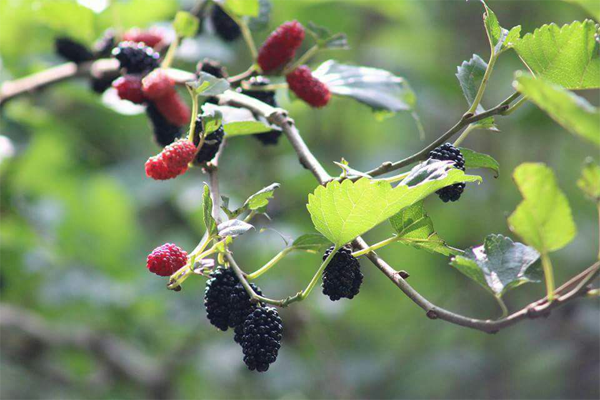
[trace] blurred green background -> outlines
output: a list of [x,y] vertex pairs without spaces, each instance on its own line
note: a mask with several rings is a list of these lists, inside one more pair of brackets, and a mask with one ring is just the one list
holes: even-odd
[[[206,177],[198,168],[175,180],[159,183],[144,177],[143,162],[160,149],[153,143],[145,114],[123,115],[106,106],[81,78],[11,101],[1,112],[1,133],[11,140],[15,154],[0,161],[1,319],[1,398],[445,398],[599,398],[600,313],[598,300],[579,300],[555,311],[549,318],[523,322],[493,336],[430,319],[368,261],[362,261],[365,280],[357,299],[331,302],[316,289],[307,300],[280,311],[286,327],[279,359],[265,375],[247,371],[232,332],[219,332],[207,322],[203,305],[204,277],[189,279],[180,293],[165,290],[165,280],[146,272],[145,257],[154,247],[169,241],[191,251],[204,231],[201,215],[201,191]],[[300,101],[285,102],[309,146],[332,175],[341,172],[332,162],[344,157],[359,171],[414,154],[456,122],[467,108],[455,75],[457,66],[475,53],[487,60],[489,52],[481,17],[483,9],[478,1],[274,1],[270,29],[254,33],[259,44],[274,27],[287,20],[311,21],[348,34],[351,50],[320,53],[313,66],[329,58],[386,69],[408,79],[418,98],[417,108],[427,135],[423,142],[408,112],[378,122],[368,108],[347,99],[335,99],[323,110],[313,110]],[[567,195],[579,230],[575,241],[552,255],[558,283],[593,264],[597,251],[597,217],[594,204],[586,200],[575,185],[583,159],[598,152],[563,129],[530,103],[509,117],[497,119],[501,132],[475,131],[462,145],[494,156],[502,164],[499,179],[482,170],[483,185],[469,185],[460,202],[445,205],[434,195],[425,202],[439,234],[454,247],[478,246],[489,233],[511,235],[505,219],[522,199],[511,179],[511,170],[524,161],[546,162],[556,172],[559,184]],[[102,6],[102,2],[0,0],[0,49],[3,81],[23,76],[64,62],[53,53],[53,37],[66,34],[90,44],[118,17],[124,27],[167,23],[178,9],[192,7],[192,1],[144,0],[117,2],[117,13],[107,10],[98,14],[83,5]],[[233,245],[237,260],[247,272],[258,268],[286,245],[278,233],[291,237],[314,231],[305,204],[316,183],[310,173],[302,168],[285,137],[277,147],[264,147],[251,137],[232,138],[221,160],[221,190],[235,208],[249,195],[272,182],[282,182],[267,210],[273,221],[258,218],[258,226],[270,229],[248,233]],[[500,315],[493,298],[450,266],[444,257],[395,244],[379,252],[393,267],[410,272],[409,282],[435,304],[472,317],[494,318]],[[590,17],[574,3],[559,1],[493,1],[488,2],[505,28],[521,24],[525,33],[551,21],[560,25]],[[226,45],[206,29],[204,34],[185,41],[175,66],[193,71],[195,62],[205,57],[220,59],[235,74],[249,65],[249,54],[242,41]],[[256,282],[270,298],[283,298],[305,286],[321,261],[318,255],[294,254]],[[511,94],[512,72],[525,68],[512,50],[500,58],[483,103],[491,107]],[[510,292],[505,300],[513,311],[544,295],[543,284],[529,284]],[[385,223],[364,237],[371,243],[389,237],[391,228]],[[598,91],[582,93],[598,106]]]

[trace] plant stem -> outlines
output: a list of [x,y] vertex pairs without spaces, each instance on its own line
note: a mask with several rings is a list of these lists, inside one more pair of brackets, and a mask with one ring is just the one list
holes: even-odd
[[553,269],[550,258],[548,256],[545,252],[541,254],[541,260],[544,272],[547,292],[547,297],[549,302],[553,302],[555,295],[555,286],[553,273]]
[[166,55],[161,65],[162,68],[170,68],[181,39],[179,36],[175,36],[175,37],[173,41],[170,45]]
[[241,73],[228,78],[228,82],[233,83],[235,83],[243,80],[251,76],[256,70],[256,65],[252,64],[247,70]]
[[468,126],[463,132],[456,140],[453,145],[456,147],[458,147],[467,137],[470,133],[471,132],[476,129],[476,125],[472,124]]
[[376,179],[375,181],[384,181],[389,183],[393,183],[402,180],[408,176],[410,172],[406,172],[398,175],[393,176],[389,178]]
[[502,313],[499,319],[501,319],[507,317],[509,314],[508,310],[505,303],[504,302],[500,296],[496,296],[496,294],[494,297],[496,300],[502,311]]
[[268,271],[274,266],[289,253],[293,249],[289,248],[286,248],[280,252],[262,267],[256,271],[246,276],[248,280],[252,280],[257,278]]
[[517,109],[525,103],[525,102],[529,100],[525,97],[523,97],[511,107],[502,113],[500,114],[506,116],[507,116],[511,114]]
[[252,210],[246,217],[244,220],[244,222],[249,223],[257,213],[256,210]]
[[394,236],[377,243],[370,246],[364,249],[352,253],[352,256],[357,257],[364,255],[390,244],[400,240],[399,236]]
[[300,293],[300,300],[305,299],[316,285],[323,272],[333,257],[336,255],[339,248],[337,245],[330,253],[327,258],[323,261],[321,265],[309,283],[305,290]]
[[284,82],[284,83],[271,84],[259,86],[256,86],[242,85],[244,89],[248,90],[257,91],[273,91],[279,89],[283,89],[288,88],[288,84]]
[[186,86],[192,98],[192,108],[190,125],[190,129],[188,135],[188,140],[193,143],[194,136],[198,111],[198,96],[192,89],[187,86]]
[[317,53],[320,49],[318,45],[314,45],[308,50],[296,61],[293,64],[289,65],[283,70],[282,75],[286,75],[293,71],[300,66],[307,62],[313,55]]
[[492,48],[492,53],[486,70],[480,86],[477,93],[475,98],[471,106],[467,112],[467,114],[475,114],[477,108],[480,103],[486,88],[488,81],[490,77],[496,61],[497,57]]

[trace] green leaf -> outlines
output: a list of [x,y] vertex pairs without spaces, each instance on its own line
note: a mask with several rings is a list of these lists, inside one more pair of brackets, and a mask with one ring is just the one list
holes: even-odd
[[213,202],[212,202],[209,186],[205,184],[203,192],[203,217],[204,223],[209,234],[212,235],[217,233],[217,228],[216,223],[212,215]]
[[[310,213],[315,228],[337,246],[342,246],[394,215],[404,208],[416,203],[430,194],[446,186],[459,182],[469,182],[480,181],[481,177],[465,175],[462,171],[455,169],[445,170],[441,173],[439,170],[430,170],[430,177],[423,177],[421,172],[414,172],[417,177],[407,182],[418,182],[413,186],[409,186],[405,181],[394,188],[386,181],[372,181],[366,178],[362,178],[355,182],[346,179],[341,183],[337,181],[333,181],[324,186],[319,186],[309,197],[307,207]],[[445,162],[438,162],[438,167],[445,165]],[[413,169],[421,169],[421,164]]]
[[518,72],[515,74],[516,80],[513,84],[516,90],[526,96],[543,110],[553,119],[567,130],[588,140],[600,147],[600,136],[598,128],[598,122],[600,119],[600,110],[590,104],[583,98],[557,85]]
[[514,47],[521,59],[535,76],[542,77],[551,82],[562,86],[568,89],[577,89],[600,88],[600,57],[599,44],[596,39],[598,27],[591,19],[583,22],[576,21],[569,25],[565,25],[561,28],[554,24],[545,25],[526,35],[516,43]]
[[[457,69],[456,77],[458,78],[461,88],[469,106],[473,103],[484,76],[487,67],[487,63],[482,58],[476,54],[468,61],[464,61]],[[499,131],[495,125],[494,117],[490,117],[475,123],[479,128],[497,131]],[[479,104],[475,113],[480,114],[486,110]]]
[[423,206],[423,201],[420,201],[410,206],[405,208],[395,215],[390,218],[389,221],[399,237],[403,239],[400,243],[408,244],[417,248],[439,253],[448,256],[452,254],[459,254],[460,252],[447,246],[445,241],[443,241],[435,231],[433,226],[433,222],[426,212]]
[[235,121],[223,125],[226,135],[230,137],[235,136],[247,135],[261,133],[269,132],[273,130],[267,125],[261,122],[257,121]]
[[509,290],[527,282],[540,282],[540,268],[529,267],[541,256],[536,250],[521,243],[513,242],[510,238],[497,234],[487,236],[482,246],[467,249],[464,254],[454,257],[450,264],[494,294],[500,297]]
[[223,123],[223,115],[220,108],[213,105],[214,104],[206,103],[201,108],[200,120],[202,124],[202,131],[205,137],[206,136],[218,129]]
[[566,0],[568,1],[579,5],[587,11],[596,21],[600,21],[600,3],[596,0]]
[[251,210],[256,210],[261,208],[267,205],[275,190],[280,187],[280,183],[274,183],[257,192],[249,197],[244,204],[243,208]]
[[218,110],[222,115],[222,121],[225,134],[230,137],[268,132],[275,130],[280,131],[279,127],[269,124],[266,119],[255,115],[249,110],[245,108],[240,108],[228,106],[219,106],[209,103],[205,103],[202,108],[206,111],[213,110]]
[[67,36],[90,43],[95,39],[95,13],[90,9],[81,5],[76,2],[64,0],[55,0],[53,1],[45,1],[38,4],[40,7],[35,14],[40,22],[63,35]]
[[306,27],[306,29],[315,39],[319,48],[326,49],[349,49],[346,35],[342,33],[333,34],[326,28],[313,23],[314,22],[309,22]]
[[415,102],[415,94],[404,79],[384,70],[372,68],[341,64],[333,60],[329,60],[320,65],[312,74],[326,84],[330,90],[332,94],[350,97],[371,107],[376,110],[385,110],[394,112],[412,110]]
[[577,180],[577,186],[589,197],[594,201],[600,202],[600,166],[591,158],[586,158],[582,171],[581,177]]
[[320,253],[326,251],[324,250],[332,244],[330,242],[327,238],[320,234],[312,233],[308,233],[310,234],[305,234],[299,237],[291,244],[291,248],[296,250],[305,251],[313,253]]
[[226,0],[222,5],[236,15],[241,17],[245,16],[254,17],[258,17],[260,10],[260,5],[259,0]]
[[508,31],[500,26],[499,22],[494,12],[488,7],[486,3],[482,0],[482,2],[486,10],[484,14],[484,23],[486,31],[492,50],[496,54],[500,52],[505,41],[508,35]]
[[215,96],[223,93],[230,88],[230,84],[227,80],[222,78],[218,78],[206,72],[201,71],[197,74],[199,74],[199,79],[197,80],[186,82],[186,85],[193,89],[197,95],[208,96]]
[[232,219],[219,224],[217,228],[219,236],[224,237],[228,236],[232,238],[239,236],[254,228],[252,225],[243,221],[235,219]]
[[465,148],[460,147],[460,150],[464,158],[465,162],[465,168],[469,169],[482,168],[492,169],[496,173],[495,177],[499,177],[499,163],[492,157],[486,154],[476,152],[472,150]]
[[142,28],[159,21],[172,19],[179,7],[179,3],[175,0],[130,0],[126,1],[111,1],[109,6],[100,15],[100,29],[103,30],[107,28],[115,26],[115,16],[118,16],[119,26],[124,29],[134,27],[138,27]]
[[553,171],[544,164],[540,163],[523,163],[514,170],[513,177],[524,199],[510,216],[508,222],[511,230],[517,234],[529,245],[535,247],[541,254],[557,250],[568,244],[575,236],[576,230],[568,200],[558,186]]
[[173,22],[173,26],[176,33],[179,37],[191,37],[195,36],[198,30],[199,26],[199,19],[195,16],[188,12],[182,11],[178,11]]

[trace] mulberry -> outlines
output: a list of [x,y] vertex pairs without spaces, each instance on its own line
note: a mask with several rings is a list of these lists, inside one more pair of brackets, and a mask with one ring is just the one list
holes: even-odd
[[286,76],[286,79],[290,89],[300,98],[313,107],[319,108],[325,106],[329,101],[331,96],[331,92],[325,84],[312,75],[312,73],[307,66],[300,66]]
[[[449,142],[438,147],[430,152],[429,158],[445,161],[453,161],[455,168],[465,171],[465,165],[464,158],[459,149],[450,144]],[[454,201],[458,201],[466,186],[466,183],[458,183],[445,187],[435,192],[443,202]]]
[[[242,93],[261,101],[273,107],[277,107],[274,91],[248,90],[242,90]],[[281,130],[274,130],[267,132],[251,135],[265,145],[276,145],[282,133]],[[248,82],[251,86],[265,86],[271,84],[268,79],[261,76],[251,78]]]
[[169,276],[184,266],[187,262],[187,252],[186,252],[174,244],[167,243],[154,249],[147,257],[147,267],[149,271],[160,276]]
[[[205,137],[202,147],[198,151],[196,156],[195,163],[200,165],[208,162],[212,160],[216,155],[223,140],[225,132],[221,125],[218,129],[212,132]],[[196,122],[196,137],[198,137],[202,126],[202,122],[199,117]],[[196,146],[198,146],[199,140],[195,139]]]
[[119,98],[130,101],[136,104],[141,104],[145,101],[144,94],[142,90],[142,83],[139,77],[135,75],[126,75],[119,78],[112,82],[112,85],[117,91]]
[[243,335],[241,339],[241,344],[244,356],[244,361],[250,370],[255,370],[259,372],[264,372],[268,370],[270,365],[275,362],[281,345],[282,333],[283,329],[282,322],[275,308],[267,307],[258,307],[245,319],[243,327]]
[[146,113],[152,126],[155,140],[162,147],[169,145],[177,138],[181,136],[182,132],[180,126],[173,124],[166,119],[152,101],[147,101]]
[[212,9],[210,17],[211,21],[216,33],[220,37],[224,40],[230,42],[235,40],[239,38],[241,34],[241,30],[237,23],[225,12],[222,8],[215,4]]
[[159,66],[159,54],[151,48],[141,43],[126,41],[120,43],[117,47],[112,50],[112,54],[120,63],[121,68],[123,68],[129,73],[145,73],[153,70]]
[[283,24],[274,31],[265,41],[259,50],[257,61],[263,72],[268,73],[282,67],[294,58],[296,50],[299,48],[305,36],[304,28],[298,21],[290,21]]
[[92,60],[94,57],[91,51],[87,47],[80,43],[70,38],[66,37],[60,37],[55,40],[55,49],[58,54],[69,61],[79,64],[88,61]]
[[[363,275],[360,270],[360,264],[358,260],[352,256],[352,250],[348,247],[341,247],[329,262],[323,274],[323,281],[322,286],[323,290],[323,294],[327,295],[333,302],[342,298],[351,299],[358,294],[363,280]],[[325,260],[334,249],[333,245],[324,253],[323,260]]]
[[124,41],[129,41],[138,43],[142,43],[146,45],[155,49],[160,49],[165,43],[165,36],[163,32],[159,29],[153,28],[146,30],[142,30],[138,28],[133,28],[124,33],[123,38]]

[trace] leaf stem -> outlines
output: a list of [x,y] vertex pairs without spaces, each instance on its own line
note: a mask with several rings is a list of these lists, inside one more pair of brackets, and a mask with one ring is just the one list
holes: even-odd
[[262,267],[251,274],[247,275],[247,280],[252,280],[257,278],[268,271],[287,255],[292,249],[290,248],[286,248],[280,252]]
[[500,317],[498,318],[501,319],[507,317],[509,314],[509,312],[506,306],[506,305],[500,296],[496,295],[494,295],[494,297],[496,300],[502,311],[502,313]]
[[181,39],[178,35],[176,35],[173,41],[170,45],[166,55],[161,65],[161,67],[166,69],[170,68]]
[[555,297],[555,286],[553,272],[553,268],[549,256],[545,252],[541,254],[541,260],[544,272],[547,292],[547,298],[549,302],[553,301]]
[[467,114],[475,114],[477,108],[480,103],[486,88],[488,81],[490,77],[496,61],[497,57],[492,48],[492,53],[487,67],[483,78],[475,98],[471,106],[467,112]]
[[390,183],[392,183],[403,180],[406,176],[408,176],[410,172],[405,172],[407,173],[404,173],[387,178],[376,179],[373,181],[384,181]]
[[472,131],[476,129],[476,127],[474,124],[470,124],[462,133],[456,140],[453,145],[456,147],[458,147],[468,136]]
[[198,96],[190,87],[186,86],[192,98],[192,108],[190,125],[190,129],[188,135],[188,140],[193,143],[194,135],[196,126],[196,122],[198,111]]
[[395,235],[396,236],[391,237],[380,242],[374,244],[366,248],[352,253],[352,256],[357,257],[364,255],[383,247],[387,245],[395,242],[401,240],[401,238]]
[[305,63],[314,55],[320,50],[320,47],[316,44],[315,44],[301,56],[298,60],[284,68],[282,75],[286,75],[293,71],[297,68]]
[[523,97],[511,107],[505,111],[500,114],[506,116],[507,116],[511,114],[517,109],[525,103],[525,102],[529,100],[525,97]]

